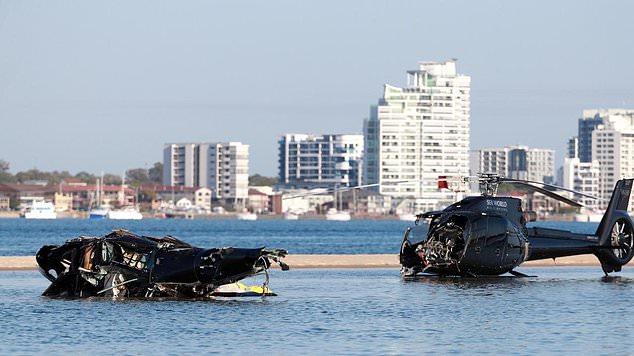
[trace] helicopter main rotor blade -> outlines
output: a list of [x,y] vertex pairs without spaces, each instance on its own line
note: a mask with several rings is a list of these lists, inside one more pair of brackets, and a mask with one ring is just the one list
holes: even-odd
[[[370,184],[354,186],[350,187],[330,188],[318,188],[308,192],[304,193],[296,194],[287,196],[282,198],[283,200],[296,198],[309,196],[322,195],[332,194],[336,192],[340,192],[358,189],[363,189],[378,186],[382,184],[377,183],[373,183],[375,184]],[[383,185],[394,185],[408,182],[412,182],[408,180],[404,180],[402,181],[398,181],[386,183],[383,183]]]
[[577,202],[540,187],[535,186],[524,181],[514,180],[509,180],[505,179],[500,181],[500,183],[512,185],[523,187],[540,193],[558,201],[565,203],[574,207],[582,207],[583,205]]
[[523,180],[508,178],[499,178],[500,182],[522,182],[526,183],[539,184],[553,189],[571,192],[571,193],[589,198],[597,200],[601,200],[602,198],[587,194],[581,192],[566,188],[549,184],[543,182],[527,180]]

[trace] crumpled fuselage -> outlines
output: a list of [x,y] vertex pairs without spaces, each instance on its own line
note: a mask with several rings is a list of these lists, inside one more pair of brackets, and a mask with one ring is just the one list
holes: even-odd
[[[526,259],[529,247],[528,240],[525,234],[525,224],[519,200],[514,198],[497,198],[483,199],[479,197],[465,199],[442,211],[423,214],[421,218],[430,220],[428,232],[424,233],[424,226],[417,226],[407,230],[400,253],[403,276],[414,275],[420,272],[444,275],[498,275],[511,271]],[[419,242],[410,242],[410,238],[419,238]]]
[[159,238],[135,235],[123,230],[118,230],[101,238],[93,237],[81,237],[67,241],[63,246],[45,245],[37,252],[36,259],[42,274],[52,282],[42,295],[49,296],[76,297],[107,296],[145,297],[205,297],[213,295],[214,289],[223,284],[232,283],[264,271],[270,267],[272,261],[280,263],[283,270],[288,268],[281,260],[286,254],[286,250],[264,250],[264,248],[248,249],[231,247],[206,249],[192,246],[171,236]]

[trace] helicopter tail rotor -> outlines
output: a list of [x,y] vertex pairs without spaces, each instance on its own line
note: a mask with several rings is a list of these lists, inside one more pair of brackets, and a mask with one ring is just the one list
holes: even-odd
[[599,239],[599,244],[600,248],[595,253],[601,263],[603,271],[607,273],[621,270],[621,266],[628,263],[634,255],[634,223],[627,210],[634,179],[624,179],[617,182],[607,209],[597,229],[596,235]]

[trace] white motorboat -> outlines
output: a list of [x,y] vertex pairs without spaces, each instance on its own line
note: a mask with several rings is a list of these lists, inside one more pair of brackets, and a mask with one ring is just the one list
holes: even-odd
[[284,221],[285,220],[298,220],[299,218],[299,214],[289,211],[288,211],[283,214]]
[[237,214],[237,218],[238,220],[253,221],[257,220],[257,215],[254,213],[248,212],[242,212]]
[[132,206],[125,206],[120,209],[116,209],[110,210],[107,214],[107,219],[120,220],[141,220],[143,217],[137,208]]
[[600,222],[603,216],[603,213],[602,213],[589,210],[587,211],[583,211],[580,213],[574,215],[574,221],[581,222]]
[[34,201],[27,206],[23,212],[23,217],[27,219],[56,219],[57,215],[55,211],[55,207],[52,202],[38,201]]
[[399,214],[398,216],[400,221],[409,221],[411,222],[416,221],[417,218],[415,214],[405,213],[403,214]]
[[326,215],[326,219],[332,221],[349,221],[351,220],[351,216],[349,212],[345,211],[339,211],[336,209],[333,208],[329,209]]

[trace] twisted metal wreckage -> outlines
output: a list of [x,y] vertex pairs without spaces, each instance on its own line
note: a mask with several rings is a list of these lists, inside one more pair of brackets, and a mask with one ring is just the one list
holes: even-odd
[[[166,236],[161,238],[135,235],[125,230],[116,230],[103,237],[91,237],[83,236],[69,240],[61,246],[45,245],[37,252],[36,259],[40,272],[53,283],[41,295],[57,297],[87,297],[100,296],[123,297],[182,297],[191,298],[221,296],[264,295],[274,295],[268,288],[268,270],[273,262],[279,264],[283,271],[290,269],[281,259],[287,255],[287,251],[279,249],[269,250],[262,248],[247,249],[230,247],[205,249],[192,246],[172,236]],[[237,281],[263,272],[267,275],[263,286],[247,288]]]

